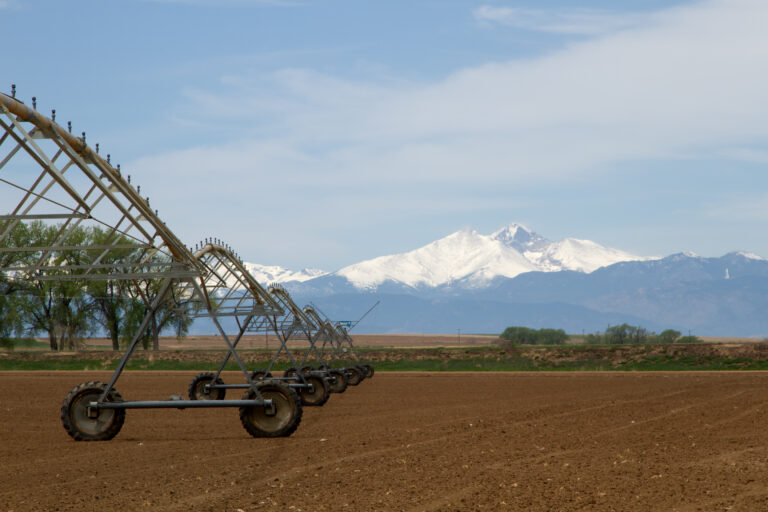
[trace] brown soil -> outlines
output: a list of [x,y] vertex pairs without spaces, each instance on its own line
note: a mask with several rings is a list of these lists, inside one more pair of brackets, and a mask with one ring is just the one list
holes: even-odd
[[[109,378],[104,373],[0,372],[0,418],[2,477],[0,481],[0,510],[100,511],[104,510],[223,511],[405,510],[409,511],[502,510],[620,510],[625,511],[768,510],[768,373],[756,373],[381,374],[331,399],[323,408],[305,408],[302,424],[290,439],[252,439],[241,426],[236,410],[130,410],[121,433],[110,442],[80,443],[70,440],[58,421],[60,401],[78,382]],[[184,392],[193,373],[129,372],[116,386],[126,400],[157,398]],[[226,381],[237,382],[237,375],[227,374]]]

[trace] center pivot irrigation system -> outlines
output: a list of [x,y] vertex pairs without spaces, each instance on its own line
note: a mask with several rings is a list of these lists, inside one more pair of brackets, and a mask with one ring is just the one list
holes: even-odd
[[[31,108],[17,99],[14,85],[10,96],[0,93],[0,204],[12,208],[0,216],[0,282],[15,293],[28,292],[30,283],[53,282],[89,283],[94,281],[121,282],[139,291],[146,313],[108,383],[92,381],[79,384],[68,393],[61,406],[61,420],[66,432],[76,440],[109,440],[122,428],[127,409],[237,407],[243,427],[254,437],[290,436],[301,422],[302,405],[323,405],[332,391],[339,392],[373,374],[373,367],[361,364],[343,327],[333,324],[313,307],[299,308],[284,289],[275,285],[266,290],[256,281],[233,250],[217,239],[207,239],[192,248],[182,243],[151,208],[149,199],[109,160],[87,144],[85,131],[79,138],[55,122],[55,109],[49,117],[39,114],[34,96]],[[188,385],[188,399],[176,394],[165,400],[125,401],[114,387],[132,355],[162,307],[170,305],[181,315],[210,318],[227,349],[219,370],[196,375]],[[281,343],[267,368],[249,370],[236,349],[245,332],[262,332],[276,335]],[[242,384],[225,384],[220,375],[229,361],[234,359],[244,378]],[[293,366],[280,377],[271,376],[272,366],[284,353]],[[224,399],[227,389],[246,390],[241,399]],[[80,228],[89,228],[93,235],[84,239]],[[287,346],[298,341],[306,345],[298,349]],[[356,364],[349,364],[349,348],[354,354]]]

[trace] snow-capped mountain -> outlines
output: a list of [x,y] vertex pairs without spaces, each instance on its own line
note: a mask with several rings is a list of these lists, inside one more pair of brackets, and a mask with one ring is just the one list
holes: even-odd
[[265,285],[294,281],[297,282],[302,282],[328,274],[328,272],[317,269],[304,269],[297,271],[293,271],[277,266],[269,266],[245,262],[245,267],[258,282]]
[[343,268],[333,273],[315,269],[304,269],[296,272],[277,266],[268,266],[246,262],[246,267],[258,281],[265,284],[308,281],[323,276],[342,278],[356,289],[371,290],[386,282],[412,287],[435,287],[454,284],[470,288],[482,287],[497,277],[512,278],[520,274],[533,271],[553,272],[567,270],[588,273],[605,266],[624,261],[635,261],[647,259],[586,240],[571,238],[553,242],[519,224],[512,223],[489,235],[483,235],[468,227],[412,251],[370,259]]
[[754,253],[743,251],[736,251],[730,254],[741,256],[747,259],[761,261],[766,261],[767,259]]
[[263,284],[284,283],[297,303],[318,302],[332,318],[358,318],[378,299],[381,303],[357,332],[418,332],[447,333],[464,331],[496,333],[511,325],[560,328],[572,333],[601,331],[607,325],[627,323],[658,331],[671,328],[700,335],[765,337],[768,332],[768,318],[763,314],[768,307],[768,259],[749,252],[733,252],[714,258],[683,252],[660,258],[643,258],[589,241],[568,238],[554,243],[518,224],[511,224],[487,236],[467,228],[409,252],[373,258],[330,273],[317,270],[290,271],[279,267],[246,263],[247,268]]
[[468,279],[474,282],[484,282],[498,275],[512,277],[524,272],[539,270],[537,266],[527,259],[518,251],[508,246],[502,241],[467,228],[407,253],[379,257],[352,265],[339,270],[336,274],[345,277],[357,288],[368,289],[373,288],[386,281],[393,281],[414,287],[423,286],[435,287],[455,281]]
[[521,225],[512,223],[492,234],[491,238],[503,242],[506,246],[521,252],[525,258],[537,266],[536,270],[549,271],[571,270],[589,273],[601,267],[622,261],[634,261],[647,259],[622,251],[605,247],[592,241],[573,238],[569,238],[556,242],[552,242],[529,230]]
[[380,257],[354,264],[337,271],[335,275],[344,277],[357,289],[372,289],[387,281],[391,281],[413,287],[425,286],[430,287],[445,285],[460,281],[470,288],[481,287],[497,276],[511,278],[523,273],[533,271],[553,272],[563,270],[570,270],[588,273],[601,267],[622,261],[634,261],[646,259],[629,253],[605,247],[592,241],[569,238],[554,243],[521,225],[513,223],[489,235],[482,235],[469,228],[464,229],[410,252]]

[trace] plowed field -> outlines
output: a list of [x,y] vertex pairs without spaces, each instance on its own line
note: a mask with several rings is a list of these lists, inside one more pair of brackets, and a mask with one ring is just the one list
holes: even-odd
[[[292,511],[618,510],[623,511],[768,510],[768,373],[490,373],[380,374],[341,395],[333,395],[323,408],[305,408],[302,423],[292,438],[252,439],[241,426],[236,410],[129,410],[122,431],[110,442],[78,443],[68,438],[58,418],[61,399],[81,381],[108,379],[109,373],[0,372],[0,510],[29,511],[39,510]],[[116,385],[125,400],[163,398],[175,393],[184,394],[192,373],[128,372]]]

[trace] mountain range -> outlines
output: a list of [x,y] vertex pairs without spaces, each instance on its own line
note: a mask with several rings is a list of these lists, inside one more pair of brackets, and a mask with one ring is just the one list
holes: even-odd
[[357,327],[358,332],[400,333],[405,332],[446,333],[456,332],[497,333],[510,325],[562,328],[571,333],[596,332],[623,321],[655,330],[670,328],[705,336],[768,336],[768,321],[763,314],[768,308],[768,260],[750,253],[732,252],[718,258],[706,258],[685,252],[661,258],[645,258],[587,240],[568,238],[555,243],[518,224],[510,224],[487,236],[466,228],[412,251],[370,259],[332,272],[308,269],[296,272],[250,263],[246,264],[258,280],[265,283],[281,282],[300,304],[313,301],[334,319],[355,320],[379,299],[382,303]]
[[294,272],[275,266],[266,266],[248,263],[248,268],[257,279],[263,282],[287,283],[292,281],[303,282],[327,275],[341,276],[358,290],[375,290],[384,283],[396,283],[415,288],[440,286],[459,283],[468,288],[482,288],[498,276],[512,278],[523,273],[535,271],[552,272],[566,270],[586,272],[621,261],[636,261],[645,259],[619,250],[607,248],[591,241],[568,238],[558,242],[552,242],[521,225],[512,223],[489,235],[482,235],[468,227],[410,252],[379,257],[351,265],[332,273],[311,269]]

